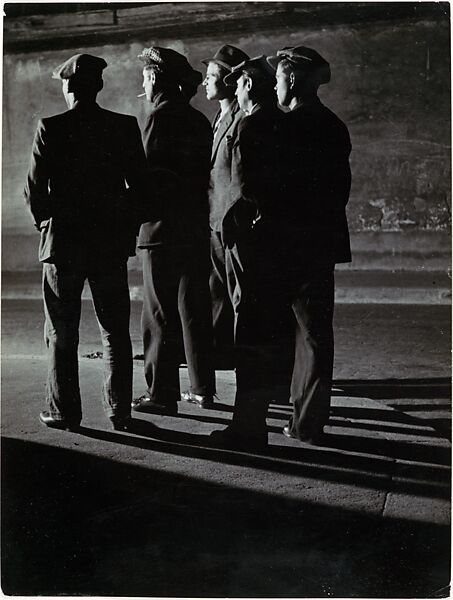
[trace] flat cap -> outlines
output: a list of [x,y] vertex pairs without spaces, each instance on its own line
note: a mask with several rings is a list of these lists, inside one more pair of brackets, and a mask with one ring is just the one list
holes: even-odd
[[231,86],[235,85],[237,81],[244,72],[256,70],[264,77],[273,81],[275,78],[275,72],[268,63],[265,56],[261,54],[261,56],[248,59],[235,66],[229,74],[224,77],[224,81],[227,85]]
[[212,62],[221,66],[225,68],[230,71],[237,65],[242,62],[249,59],[249,57],[246,53],[239,49],[231,45],[223,45],[214,55],[212,58],[203,59],[201,62],[207,65]]
[[329,63],[315,50],[304,46],[298,46],[296,47],[286,47],[278,51],[276,56],[268,57],[267,61],[272,68],[276,69],[280,61],[284,60],[288,61],[296,66],[304,68],[316,74],[317,79],[319,84],[329,83],[331,75]]
[[179,66],[176,70],[180,80],[180,83],[185,84],[197,86],[202,82],[203,78],[202,73],[192,68],[188,60],[185,56],[181,55],[182,59]]
[[76,54],[61,64],[53,71],[52,76],[55,79],[70,79],[74,77],[81,80],[88,79],[93,79],[98,77],[102,77],[102,72],[107,66],[106,61],[102,58],[86,54]]
[[180,83],[190,85],[196,86],[200,85],[203,79],[203,76],[201,72],[195,70],[189,65],[190,67],[180,72]]
[[180,72],[185,70],[189,64],[186,57],[173,49],[154,46],[153,47],[145,48],[138,57],[143,63],[145,67],[152,67],[164,71],[169,71]]

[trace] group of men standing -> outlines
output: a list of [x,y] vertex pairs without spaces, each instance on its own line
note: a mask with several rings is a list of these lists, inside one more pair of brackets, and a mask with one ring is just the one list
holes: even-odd
[[[203,78],[178,51],[159,47],[145,48],[139,57],[143,64],[143,87],[151,108],[140,141],[136,119],[101,109],[95,99],[101,88],[105,60],[82,53],[67,60],[53,74],[62,81],[68,112],[39,121],[25,193],[36,226],[41,232],[40,259],[44,264],[45,337],[49,353],[46,409],[39,418],[49,428],[76,429],[82,420],[77,355],[82,286],[88,278],[104,345],[104,407],[115,429],[133,430],[131,411],[175,415],[181,399],[205,408],[215,407],[215,367],[235,367],[237,386],[233,419],[227,428],[210,434],[216,444],[233,448],[261,447],[267,443],[266,415],[269,402],[283,390],[293,404],[293,414],[283,434],[313,444],[319,440],[329,415],[333,362],[334,263],[351,261],[346,211],[351,179],[349,166],[350,140],[346,126],[317,98],[318,87],[330,80],[330,65],[314,50],[303,46],[284,48],[275,56],[251,58],[235,46],[225,45],[203,62],[207,67],[204,83],[208,100],[220,102],[213,124],[189,104]],[[143,262],[143,301],[142,324],[146,393],[132,401],[132,363],[129,324],[130,309],[126,265],[137,235]],[[191,388],[180,394],[178,370],[184,347]]]

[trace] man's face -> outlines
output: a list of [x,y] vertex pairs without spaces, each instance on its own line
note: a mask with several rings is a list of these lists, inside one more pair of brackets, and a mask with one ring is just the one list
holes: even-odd
[[224,74],[222,68],[217,64],[209,61],[206,74],[203,84],[206,90],[206,95],[208,100],[222,100],[228,97],[228,89],[223,80],[223,76]]
[[68,91],[69,84],[69,80],[67,79],[63,79],[62,82],[62,89],[65,100],[66,103],[69,109],[72,109],[75,103],[74,93]]
[[247,86],[248,79],[246,75],[242,74],[240,78],[237,81],[237,85],[235,94],[238,101],[239,106],[243,111],[247,110],[250,99],[248,85]]
[[155,75],[152,69],[143,69],[143,82],[142,86],[145,92],[148,101],[152,101],[154,91]]
[[290,84],[290,73],[282,68],[281,62],[277,67],[276,76],[276,85],[274,89],[276,90],[277,94],[278,101],[281,106],[288,106],[293,96]]

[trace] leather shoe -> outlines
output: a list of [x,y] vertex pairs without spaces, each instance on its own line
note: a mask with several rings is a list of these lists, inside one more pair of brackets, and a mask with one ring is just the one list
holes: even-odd
[[132,410],[139,412],[162,415],[171,416],[177,415],[178,409],[176,404],[172,405],[168,405],[160,403],[154,401],[148,396],[145,394],[140,397],[132,401],[131,406]]
[[210,434],[210,439],[216,446],[227,449],[238,450],[259,450],[267,447],[268,443],[267,433],[249,435],[245,433],[240,433],[228,428],[214,431]]
[[314,445],[321,445],[325,439],[325,435],[322,430],[318,432],[310,434],[305,435],[299,438],[294,434],[292,432],[288,423],[283,429],[282,432],[285,437],[298,440],[303,443]]
[[189,390],[181,393],[181,399],[190,403],[195,404],[202,408],[211,408],[214,404],[214,395],[204,395],[196,394]]
[[54,417],[47,411],[42,411],[39,415],[39,419],[41,423],[50,428],[57,429],[61,430],[74,431],[78,429],[80,425],[80,419],[73,418],[71,419],[68,418],[58,419]]
[[293,439],[297,439],[295,435],[291,432],[289,425],[287,425],[283,428],[282,432],[285,437]]

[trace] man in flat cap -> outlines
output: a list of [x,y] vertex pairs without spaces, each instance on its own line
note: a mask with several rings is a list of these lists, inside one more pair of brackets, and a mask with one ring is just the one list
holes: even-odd
[[315,50],[302,46],[285,48],[267,60],[276,70],[276,88],[279,104],[290,109],[283,118],[283,135],[286,142],[282,156],[285,167],[282,181],[285,187],[285,211],[282,215],[279,246],[283,252],[275,257],[281,276],[278,283],[283,298],[290,301],[294,315],[295,329],[295,358],[290,392],[293,405],[293,414],[283,431],[284,435],[303,441],[316,443],[320,438],[329,415],[334,349],[332,321],[334,305],[334,269],[336,263],[349,262],[351,258],[348,227],[345,209],[349,196],[351,181],[349,162],[351,144],[347,127],[334,113],[322,104],[317,95],[318,87],[330,81],[330,66]]
[[132,407],[136,411],[172,415],[177,414],[177,403],[180,399],[179,374],[181,327],[191,387],[187,394],[208,406],[212,406],[215,389],[215,381],[212,363],[212,326],[209,287],[209,234],[207,189],[209,178],[212,132],[209,122],[204,115],[190,106],[188,99],[181,91],[187,74],[187,58],[169,48],[152,47],[144,49],[139,57],[143,64],[143,85],[147,99],[153,105],[143,130],[143,139],[148,165],[149,180],[156,190],[156,203],[153,218],[141,226],[138,243],[143,260],[144,294],[142,318],[145,370],[147,390],[141,397],[134,400]]
[[46,399],[48,410],[41,412],[40,421],[49,427],[60,429],[77,429],[82,417],[77,356],[83,282],[88,279],[103,342],[104,362],[103,406],[115,429],[126,429],[130,423],[130,407],[132,396],[132,353],[129,332],[130,301],[127,279],[127,257],[134,254],[138,215],[144,192],[146,162],[136,118],[105,110],[96,103],[96,96],[103,86],[102,71],[107,65],[103,59],[86,54],[77,54],[55,69],[53,77],[61,80],[68,111],[39,121],[33,145],[30,168],[25,188],[25,198],[41,236],[39,258],[43,265],[43,289],[45,313],[45,337],[49,359]]
[[243,317],[238,321],[236,331],[236,371],[237,387],[233,419],[231,425],[223,431],[214,432],[212,437],[233,447],[267,444],[266,414],[270,390],[276,383],[276,366],[280,363],[270,349],[275,340],[271,330],[275,325],[277,331],[281,326],[281,316],[272,313],[269,301],[272,296],[274,273],[270,272],[266,254],[272,244],[273,230],[280,203],[279,150],[279,127],[283,113],[278,109],[274,91],[275,75],[264,55],[246,60],[234,67],[224,80],[226,84],[234,87],[239,106],[245,115],[238,124],[232,152],[231,194],[222,222],[222,236],[239,254],[244,285],[239,305],[234,307]]
[[211,158],[211,170],[209,188],[211,243],[211,257],[212,267],[210,281],[216,362],[220,366],[224,365],[231,366],[232,356],[231,356],[238,316],[237,310],[241,292],[242,282],[241,261],[237,250],[232,243],[229,252],[222,234],[222,222],[230,202],[230,190],[232,147],[235,139],[238,125],[243,116],[234,94],[236,88],[224,84],[224,78],[234,67],[249,57],[242,50],[230,45],[224,45],[210,58],[202,61],[207,67],[206,76],[203,82],[208,100],[219,102],[219,109],[213,121],[213,131],[214,135]]

